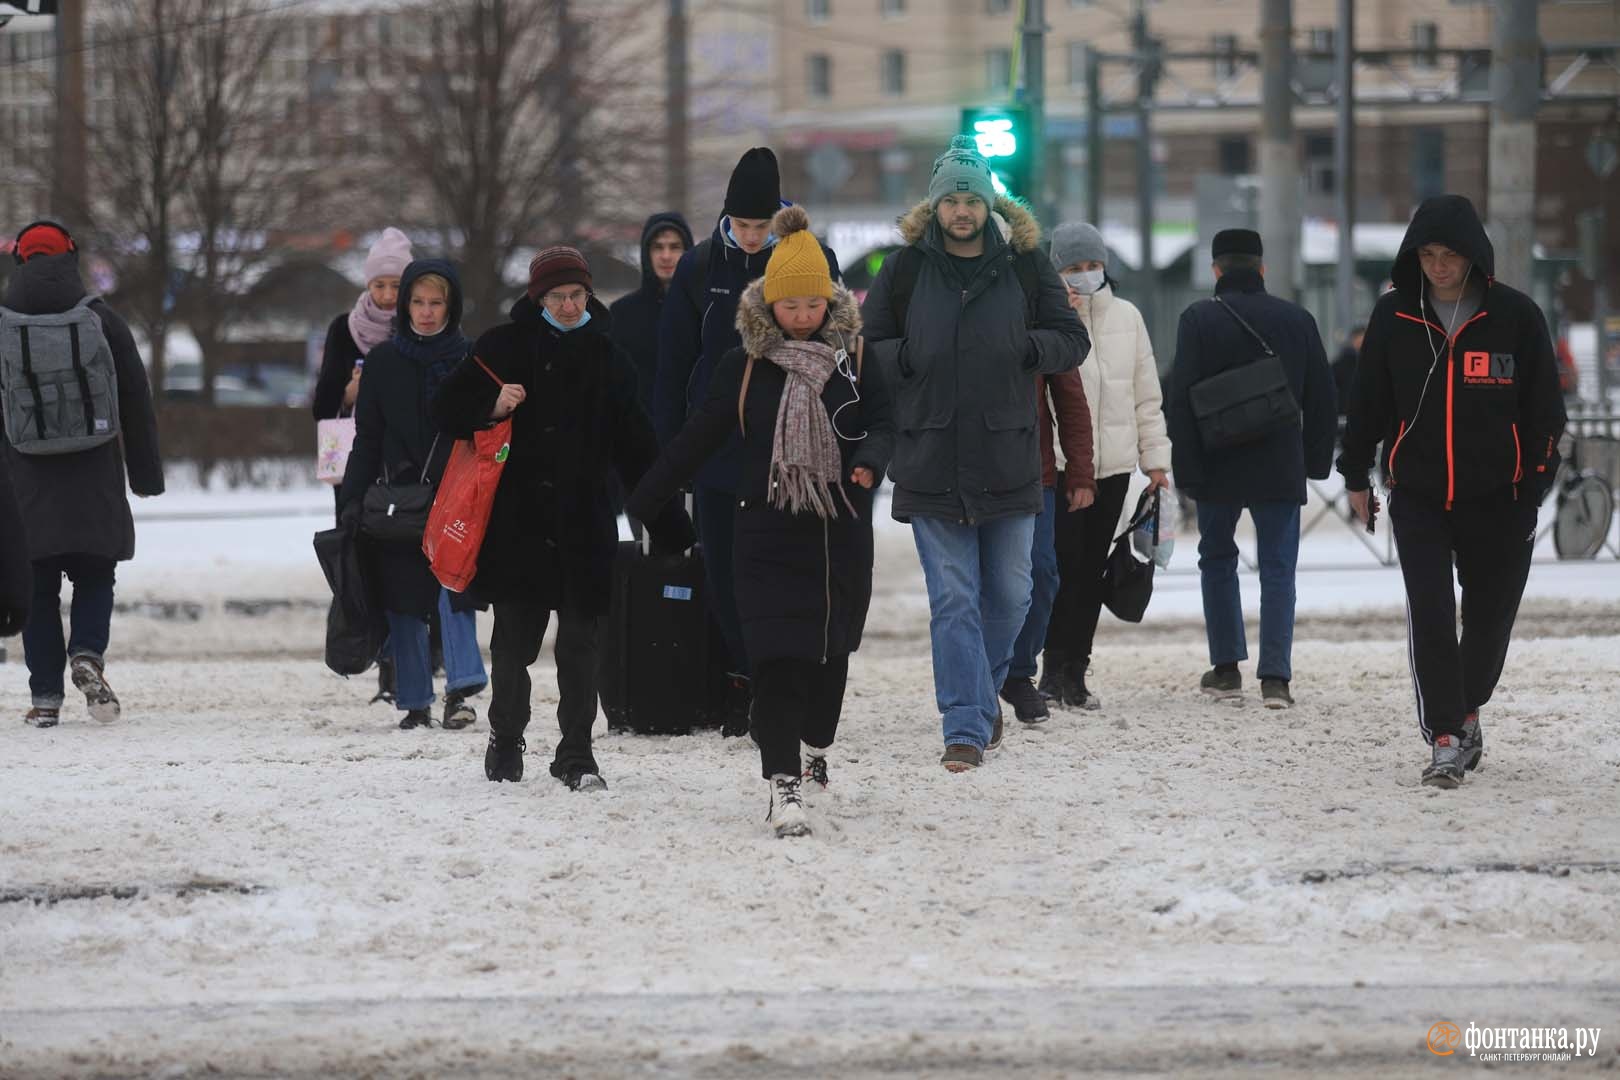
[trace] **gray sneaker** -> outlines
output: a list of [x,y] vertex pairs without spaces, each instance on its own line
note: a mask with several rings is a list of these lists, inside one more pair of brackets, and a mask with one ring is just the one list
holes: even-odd
[[1422,785],[1451,789],[1458,787],[1465,779],[1464,752],[1459,737],[1443,733],[1435,738],[1432,750],[1432,763],[1422,774]]
[[1477,709],[1465,717],[1462,727],[1461,747],[1465,771],[1476,771],[1482,769],[1483,747],[1483,739]]
[[1269,709],[1284,709],[1292,707],[1294,703],[1289,690],[1289,681],[1279,678],[1262,678],[1261,682],[1262,696],[1264,706]]
[[1242,674],[1236,671],[1224,672],[1212,669],[1201,676],[1200,687],[1203,693],[1217,700],[1224,701],[1235,701],[1241,699],[1242,689]]

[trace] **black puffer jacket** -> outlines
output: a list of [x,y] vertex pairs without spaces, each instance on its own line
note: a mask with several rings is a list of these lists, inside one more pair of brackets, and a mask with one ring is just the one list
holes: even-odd
[[[1383,442],[1382,464],[1387,485],[1448,501],[1485,496],[1527,484],[1538,502],[1551,487],[1559,461],[1557,443],[1567,420],[1553,347],[1542,311],[1528,296],[1494,280],[1494,250],[1472,205],[1462,196],[1441,196],[1424,201],[1413,217],[1392,270],[1393,289],[1380,299],[1369,322],[1358,363],[1339,468],[1350,491],[1367,489],[1376,446]],[[1418,248],[1438,242],[1473,260],[1472,274],[1482,275],[1486,283],[1478,312],[1453,335],[1447,335],[1419,267]]]
[[[780,368],[762,356],[783,339],[763,297],[763,280],[744,290],[737,315],[743,345],[723,356],[704,400],[628,500],[632,516],[656,510],[698,472],[709,458],[740,433],[738,407],[748,355],[756,356],[744,406],[746,433],[741,439],[741,469],[735,518],[733,570],[738,610],[751,663],[778,658],[818,659],[852,653],[860,644],[871,594],[873,559],[873,492],[846,481],[853,468],[870,468],[880,479],[887,465],[893,438],[889,403],[882,378],[867,355],[859,380],[859,396],[848,378],[834,373],[822,391],[822,402],[834,419],[843,458],[844,488],[858,515],[853,517],[838,499],[840,517],[824,520],[810,512],[792,514],[770,505],[767,498],[776,417],[787,379]],[[853,366],[861,318],[852,293],[837,285],[820,339],[850,352]]]
[[[134,558],[135,532],[125,486],[125,467],[127,463],[129,488],[141,496],[159,496],[165,490],[156,419],[145,370],[126,322],[99,300],[90,307],[99,317],[114,359],[117,382],[121,439],[86,451],[55,456],[21,455],[11,448],[8,437],[0,454],[0,468],[8,468],[17,506],[26,525],[28,557],[33,560],[80,553],[122,562]],[[75,253],[35,257],[14,271],[8,285],[4,306],[23,314],[35,315],[68,312],[85,294]]]
[[349,314],[345,312],[335,318],[329,326],[323,347],[322,362],[312,397],[312,411],[316,420],[339,418],[343,410],[343,395],[351,376],[355,363],[364,357],[349,328]]
[[[355,408],[355,438],[338,497],[339,516],[343,516],[385,472],[396,482],[417,482],[423,479],[437,488],[454,443],[449,435],[441,436],[429,410],[430,363],[408,357],[391,340],[375,347],[368,356]],[[427,617],[436,611],[440,587],[418,542],[385,543],[367,542],[366,552],[375,567],[385,609],[403,615]],[[408,299],[413,283],[426,273],[437,273],[451,282],[448,328],[459,328],[464,303],[458,275],[449,263],[436,260],[419,260],[408,266],[401,282],[396,327],[408,318]]]
[[637,290],[622,297],[610,306],[610,335],[614,343],[624,350],[636,368],[638,401],[649,418],[652,414],[659,348],[659,326],[666,295],[666,288],[653,271],[649,250],[652,241],[659,232],[672,229],[680,235],[687,249],[692,248],[694,241],[690,228],[682,215],[676,212],[662,212],[650,216],[644,224],[641,240],[641,285]]
[[[608,485],[609,470],[616,471],[627,489],[638,482],[656,457],[657,447],[650,422],[637,402],[634,369],[606,334],[607,309],[593,298],[589,303],[590,323],[564,334],[544,320],[541,308],[525,297],[511,308],[511,322],[487,331],[476,342],[475,355],[504,383],[522,384],[527,396],[513,413],[510,452],[503,470],[470,594],[484,604],[513,600],[584,615],[607,612],[618,533]],[[500,387],[473,359],[448,376],[434,402],[434,414],[447,432],[460,439],[488,426]],[[680,505],[672,503],[645,518],[656,541],[677,549],[691,544],[691,523]]]
[[1035,374],[1059,374],[1077,368],[1090,351],[1089,337],[1068,301],[1067,291],[1047,258],[1038,255],[1039,290],[1032,325],[1013,259],[1037,252],[1041,228],[1025,207],[1000,197],[994,206],[1011,228],[1006,240],[993,222],[985,228],[986,248],[974,279],[964,288],[945,248],[931,205],[921,202],[899,221],[902,237],[924,255],[909,302],[905,327],[898,324],[892,299],[895,259],[887,260],[862,305],[870,353],[892,393],[896,433],[891,475],[895,485],[892,514],[902,522],[914,515],[975,523],[1014,514],[1038,514],[1043,508]]

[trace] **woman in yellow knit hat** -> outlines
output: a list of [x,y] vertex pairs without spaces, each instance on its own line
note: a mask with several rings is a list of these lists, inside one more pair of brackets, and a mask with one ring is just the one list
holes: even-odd
[[801,782],[825,789],[829,781],[827,758],[840,718],[849,658],[860,642],[871,594],[873,493],[888,464],[892,438],[888,399],[874,368],[862,365],[859,306],[850,292],[832,280],[826,257],[801,207],[789,206],[775,216],[771,230],[779,239],[762,278],[749,285],[740,299],[736,322],[743,344],[723,356],[706,399],[632,494],[626,509],[634,517],[664,505],[739,428],[743,444],[742,480],[737,495],[733,563],[737,603],[754,678],[753,734],[761,753],[762,774],[771,786],[771,822],[778,837],[809,834]]

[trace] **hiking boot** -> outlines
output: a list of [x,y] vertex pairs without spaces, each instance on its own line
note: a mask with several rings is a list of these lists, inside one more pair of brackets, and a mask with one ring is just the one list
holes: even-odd
[[23,717],[25,724],[38,728],[47,728],[56,726],[59,722],[59,709],[55,708],[34,706]]
[[1038,688],[1043,697],[1058,707],[1081,707],[1084,695],[1083,681],[1076,678],[1077,671],[1083,676],[1087,662],[1074,663],[1068,660],[1066,654],[1048,648],[1042,655],[1042,673]]
[[1224,671],[1213,669],[1201,676],[1200,687],[1203,693],[1216,700],[1234,702],[1240,700],[1242,695],[1242,680],[1241,673],[1237,671]]
[[983,762],[983,752],[970,744],[953,744],[946,747],[940,762],[948,772],[960,773],[979,768]]
[[1087,688],[1085,678],[1085,666],[1083,662],[1069,680],[1072,687],[1072,705],[1086,711],[1099,711],[1102,706],[1100,699]]
[[1278,678],[1261,678],[1262,697],[1264,706],[1269,709],[1284,709],[1292,707],[1294,703],[1289,691],[1289,681]]
[[378,681],[378,690],[369,703],[373,704],[382,702],[392,706],[395,702],[395,683],[394,664],[391,656],[384,655],[377,658]]
[[751,681],[746,675],[730,674],[721,733],[723,737],[741,737],[751,734],[751,712],[752,698]]
[[468,695],[458,691],[452,691],[446,693],[442,723],[442,727],[447,730],[459,730],[470,726],[477,721],[478,715],[476,708],[468,702]]
[[592,792],[606,790],[608,785],[598,772],[579,768],[569,769],[564,778],[565,785],[572,791],[579,792]]
[[991,737],[986,747],[986,751],[998,750],[1002,744],[1004,732],[1004,715],[999,712],[994,722]]
[[1046,721],[1050,715],[1047,705],[1032,679],[1026,678],[1009,678],[1000,690],[1000,697],[1008,703],[1014,705],[1016,719],[1027,724],[1036,724]]
[[822,791],[827,791],[830,782],[826,755],[822,754],[810,754],[807,759],[808,764],[801,779],[817,784]]
[[105,678],[103,663],[92,657],[82,655],[73,658],[70,665],[71,680],[74,686],[85,695],[87,707],[92,718],[101,723],[111,723],[119,718],[121,711],[119,700]]
[[433,718],[431,712],[427,709],[413,709],[407,711],[401,719],[399,724],[400,730],[411,730],[419,727],[426,728],[433,727]]
[[523,757],[527,746],[521,737],[507,738],[491,734],[486,751],[485,770],[487,779],[492,782],[512,781],[517,782],[522,780],[524,768]]
[[806,836],[812,834],[801,791],[802,778],[783,774],[776,774],[771,777],[772,797],[768,819],[772,824],[775,835],[779,838]]
[[1465,771],[1474,771],[1482,769],[1483,745],[1483,738],[1477,709],[1467,714],[1462,725],[1462,734],[1460,742]]
[[1451,789],[1458,787],[1465,779],[1464,756],[1460,739],[1450,734],[1442,734],[1435,738],[1432,750],[1432,763],[1422,774],[1422,785]]

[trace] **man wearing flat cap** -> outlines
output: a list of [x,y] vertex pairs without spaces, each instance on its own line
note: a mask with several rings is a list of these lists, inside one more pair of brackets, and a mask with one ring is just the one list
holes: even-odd
[[[1167,410],[1175,483],[1197,503],[1202,600],[1212,669],[1201,678],[1200,689],[1212,698],[1237,704],[1243,695],[1239,662],[1248,658],[1237,566],[1236,523],[1247,509],[1256,532],[1260,583],[1260,646],[1257,672],[1264,706],[1281,710],[1293,705],[1291,657],[1301,510],[1307,495],[1306,479],[1325,479],[1331,469],[1337,423],[1333,379],[1315,320],[1306,309],[1265,292],[1262,238],[1250,229],[1229,229],[1216,234],[1211,248],[1217,283],[1214,298],[1195,302],[1181,314]],[[1205,381],[1249,363],[1269,363],[1274,353],[1298,412],[1297,421],[1267,425],[1259,436],[1213,446],[1207,414],[1211,386]],[[1194,397],[1204,404],[1205,423],[1195,414]]]

